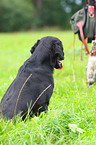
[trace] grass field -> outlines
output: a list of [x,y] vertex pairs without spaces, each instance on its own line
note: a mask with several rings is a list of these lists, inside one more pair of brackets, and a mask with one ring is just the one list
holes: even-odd
[[75,53],[75,60],[73,57],[73,45],[72,47],[73,39],[73,32],[67,31],[40,31],[38,32],[12,33],[0,33],[0,101],[3,96],[6,90],[17,74],[19,68],[27,58],[31,55],[30,52],[31,46],[40,38],[48,35],[58,37],[63,43],[65,55],[65,59],[63,62],[63,70],[54,70],[54,79],[55,85],[54,92],[51,98],[48,112],[46,114],[42,113],[39,118],[33,117],[32,119],[28,119],[25,123],[19,118],[17,118],[15,123],[10,120],[6,121],[7,120],[0,119],[0,144],[3,145],[61,145],[96,145],[96,85],[89,89],[86,83],[86,68],[88,57],[85,57],[84,50],[83,51],[83,61],[80,60],[80,47],[81,43],[76,36]]

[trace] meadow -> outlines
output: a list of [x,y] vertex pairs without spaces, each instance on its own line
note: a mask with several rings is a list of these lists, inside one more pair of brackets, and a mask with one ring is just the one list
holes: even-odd
[[[8,33],[0,33],[0,100],[1,100],[8,87],[13,80],[17,74],[19,68],[30,55],[31,55],[30,50],[34,43],[39,39],[45,36],[54,36],[59,38],[62,42],[64,47],[65,59],[63,62],[63,70],[58,70],[54,69],[54,81],[55,85],[54,92],[51,98],[48,113],[42,113],[38,118],[34,116],[30,119],[29,117],[24,124],[20,117],[17,117],[15,121],[2,119],[0,117],[0,144],[3,145],[62,145],[96,145],[96,85],[95,85],[89,89],[86,83],[86,67],[88,59],[89,58],[85,56],[85,52],[83,48],[83,61],[80,60],[80,51],[81,43],[76,35],[75,44],[75,60],[73,54],[73,40],[74,36],[72,31],[40,31],[32,32]],[[89,44],[89,49],[91,46]]]

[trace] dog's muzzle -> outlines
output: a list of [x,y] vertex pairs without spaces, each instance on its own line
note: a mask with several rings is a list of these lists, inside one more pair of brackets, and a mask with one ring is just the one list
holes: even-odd
[[63,67],[63,62],[62,64],[61,60],[64,60],[64,56],[62,55],[63,56],[59,56],[61,57],[57,59],[55,68],[59,70],[61,70]]

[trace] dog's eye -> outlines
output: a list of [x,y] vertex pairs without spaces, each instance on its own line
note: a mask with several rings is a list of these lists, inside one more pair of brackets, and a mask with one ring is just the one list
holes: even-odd
[[58,43],[57,41],[57,45],[60,45],[59,41]]

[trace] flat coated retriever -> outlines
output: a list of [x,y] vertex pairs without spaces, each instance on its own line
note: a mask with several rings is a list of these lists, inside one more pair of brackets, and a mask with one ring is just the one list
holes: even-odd
[[[35,114],[35,115],[39,114],[43,111],[47,110],[50,98],[53,92],[54,85],[53,72],[54,68],[58,69],[62,68],[62,63],[63,62],[59,61],[64,59],[64,55],[62,43],[59,39],[55,37],[47,36],[48,37],[44,37],[36,42],[34,46],[32,47],[30,52],[32,53],[31,57],[25,61],[23,65],[21,66],[15,79],[9,87],[2,99],[1,101],[0,108],[1,115],[2,115],[6,118],[12,119],[14,116],[15,115],[20,113],[21,116],[23,116],[22,119],[25,119],[26,115],[28,112],[28,106],[32,107],[33,103],[34,105],[34,106],[31,111],[30,114]],[[44,91],[43,93],[44,89],[46,89],[45,92]],[[37,100],[39,101],[35,102],[37,98]],[[49,88],[46,87],[50,86],[49,87]],[[40,96],[40,98],[37,97]],[[41,93],[41,97],[40,95]]]

